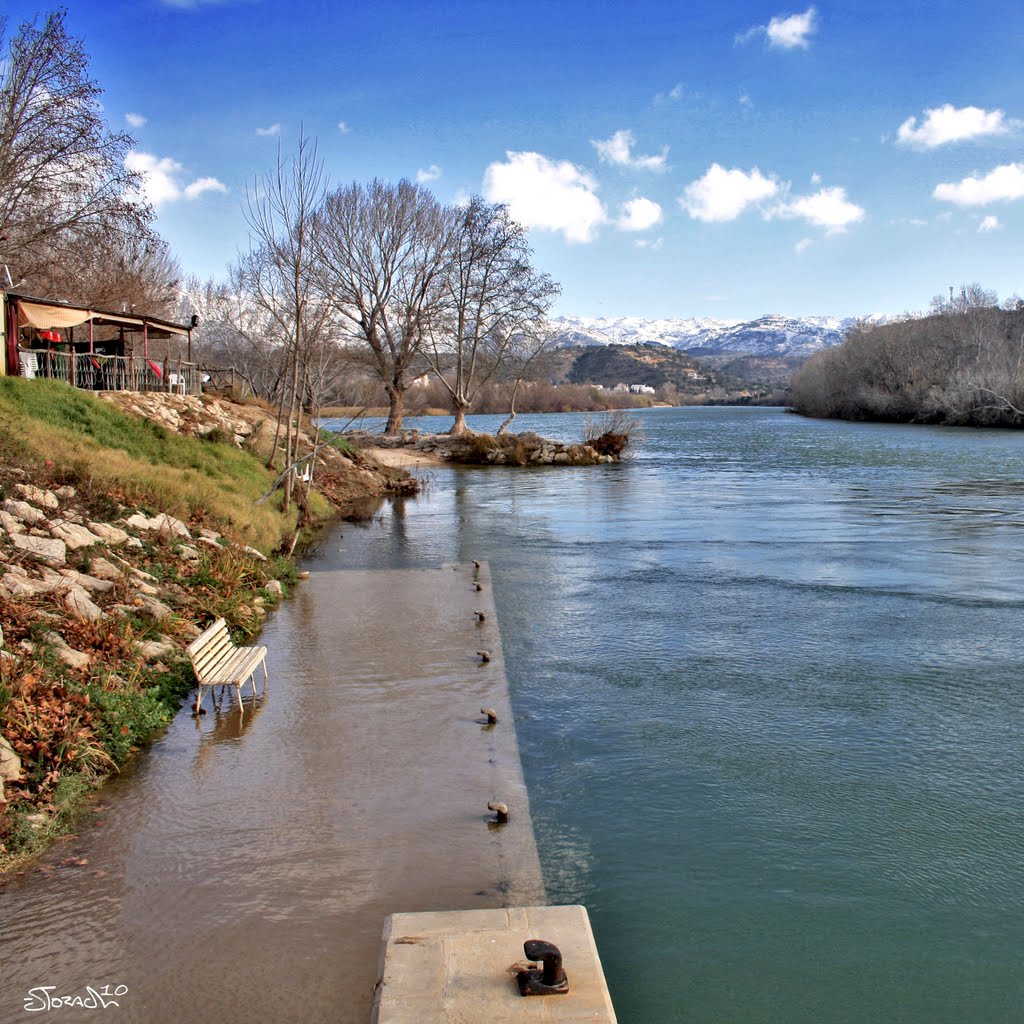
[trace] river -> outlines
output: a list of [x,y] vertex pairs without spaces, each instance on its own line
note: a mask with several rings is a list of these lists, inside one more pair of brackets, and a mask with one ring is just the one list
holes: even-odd
[[[802,419],[775,409],[680,409],[641,411],[644,438],[635,459],[617,466],[516,470],[477,468],[431,470],[422,496],[390,504],[366,527],[347,527],[327,537],[312,561],[318,571],[430,567],[477,558],[489,563],[526,782],[549,902],[587,904],[620,1022],[629,1024],[729,1022],[995,1024],[1024,1017],[1024,790],[1020,778],[1024,692],[1020,648],[1024,581],[1024,433],[840,423]],[[51,956],[59,923],[76,920],[74,906],[54,906],[39,897],[38,957]],[[520,417],[515,427],[568,438],[578,436],[582,417]],[[253,803],[222,800],[215,809],[220,828],[243,829]],[[180,728],[153,761],[189,757],[190,734]],[[260,778],[274,808],[277,784],[295,787],[289,778]],[[213,947],[208,962],[231,977]],[[187,941],[187,918],[169,923]],[[128,835],[122,855],[129,864],[136,852]],[[318,866],[311,860],[307,884],[315,889]]]

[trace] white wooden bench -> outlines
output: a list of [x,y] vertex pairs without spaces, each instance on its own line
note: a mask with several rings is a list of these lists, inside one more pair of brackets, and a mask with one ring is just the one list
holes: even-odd
[[224,687],[233,686],[237,689],[238,702],[241,709],[241,688],[247,678],[251,682],[254,696],[256,692],[255,675],[257,667],[262,667],[264,676],[264,689],[267,681],[267,672],[265,662],[267,651],[265,646],[237,646],[231,641],[225,620],[220,617],[187,647],[198,684],[195,712],[199,713],[205,687],[212,693],[216,686],[221,686],[222,697]]

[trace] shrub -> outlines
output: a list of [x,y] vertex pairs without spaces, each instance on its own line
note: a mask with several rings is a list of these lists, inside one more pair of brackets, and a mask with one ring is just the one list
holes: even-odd
[[619,409],[605,412],[597,416],[587,416],[584,427],[583,443],[589,445],[600,455],[610,455],[616,458],[621,458],[635,445],[640,436],[641,430],[641,422],[630,416],[627,410]]

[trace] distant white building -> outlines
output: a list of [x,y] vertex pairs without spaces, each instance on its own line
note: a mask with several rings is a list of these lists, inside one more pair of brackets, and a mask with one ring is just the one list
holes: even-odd
[[656,394],[656,389],[650,386],[641,384],[631,384],[627,387],[629,392],[635,394]]
[[616,392],[627,392],[630,390],[630,386],[624,383],[620,383],[616,384],[612,390]]

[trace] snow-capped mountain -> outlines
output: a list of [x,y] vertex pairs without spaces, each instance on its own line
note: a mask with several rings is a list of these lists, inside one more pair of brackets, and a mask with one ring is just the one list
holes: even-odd
[[[558,346],[657,343],[688,351],[698,349],[708,353],[733,352],[764,356],[807,356],[821,349],[839,344],[848,328],[859,321],[854,318],[841,319],[825,316],[795,318],[771,314],[752,321],[721,320],[706,318],[647,319],[637,317],[599,318],[565,316],[553,319]],[[870,322],[884,322],[888,317],[870,316],[861,319]]]

